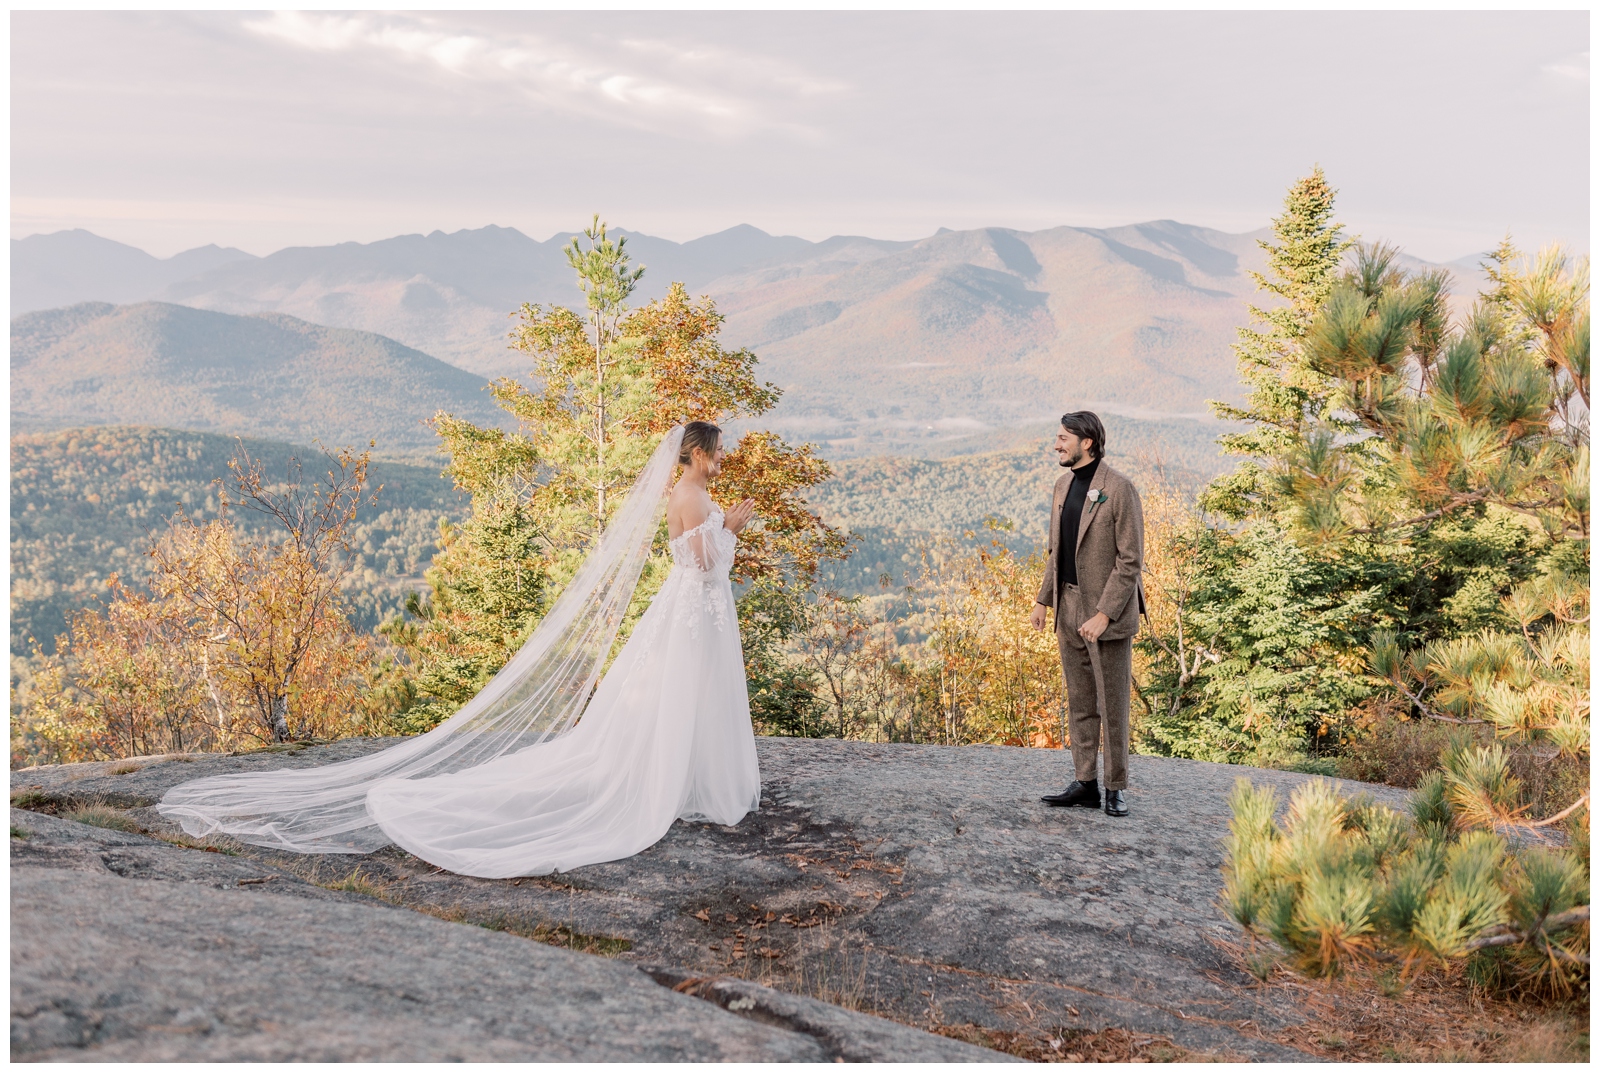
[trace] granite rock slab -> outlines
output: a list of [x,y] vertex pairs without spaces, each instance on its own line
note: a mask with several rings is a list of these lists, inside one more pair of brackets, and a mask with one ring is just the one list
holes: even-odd
[[[1287,793],[1313,776],[1163,758],[1130,757],[1129,817],[1113,818],[1089,809],[1051,809],[1037,799],[1070,780],[1070,757],[1059,751],[979,746],[951,747],[769,738],[757,741],[763,777],[762,808],[735,827],[677,822],[661,842],[633,858],[536,879],[482,880],[445,873],[393,847],[364,856],[303,857],[239,845],[240,858],[175,848],[163,851],[251,864],[284,877],[261,885],[315,917],[317,894],[354,876],[389,904],[476,923],[554,929],[568,946],[612,951],[608,967],[631,963],[714,1006],[748,1000],[767,1015],[788,1000],[821,1001],[822,1011],[940,1032],[967,1026],[1061,1040],[1115,1026],[1165,1038],[1194,1053],[1246,1060],[1305,1060],[1310,1056],[1271,1040],[1304,1020],[1298,1007],[1260,992],[1227,947],[1242,937],[1218,908],[1228,794],[1240,776]],[[33,807],[61,812],[86,802],[110,805],[156,836],[178,833],[152,806],[166,789],[187,779],[229,771],[324,764],[386,747],[391,740],[355,740],[272,753],[183,757],[13,771],[12,792],[26,791]],[[1399,808],[1406,795],[1392,788],[1349,784]],[[115,849],[131,870],[144,850]]]
[[322,888],[274,865],[241,856],[182,848],[144,836],[13,809],[11,888],[11,1059],[41,1061],[831,1061],[835,1060],[992,1061],[994,1053],[813,999],[757,988],[704,998],[673,988],[684,974],[561,949],[504,932],[442,920],[365,896]]

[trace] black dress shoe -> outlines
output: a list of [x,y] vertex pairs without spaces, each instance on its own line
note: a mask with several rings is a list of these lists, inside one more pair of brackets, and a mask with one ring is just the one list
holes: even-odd
[[1115,790],[1108,789],[1105,793],[1104,810],[1107,815],[1119,817],[1128,815],[1129,813],[1124,794],[1124,790],[1119,789]]
[[1040,799],[1053,807],[1075,807],[1100,808],[1100,793],[1097,781],[1086,782],[1073,781],[1062,793],[1044,796]]

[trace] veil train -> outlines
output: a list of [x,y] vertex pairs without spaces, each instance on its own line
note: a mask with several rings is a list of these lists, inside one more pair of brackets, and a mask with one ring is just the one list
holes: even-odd
[[[461,780],[441,778],[473,770],[564,735],[574,727],[590,702],[655,536],[680,449],[684,427],[677,426],[656,449],[608,527],[571,582],[517,654],[464,708],[432,730],[375,754],[315,768],[236,773],[199,779],[171,788],[157,806],[161,814],[178,821],[191,837],[219,833],[252,844],[300,853],[367,853],[394,842],[370,807],[369,792],[380,784],[423,790],[415,780],[437,779],[440,790]],[[507,871],[495,864],[493,874],[529,874]]]

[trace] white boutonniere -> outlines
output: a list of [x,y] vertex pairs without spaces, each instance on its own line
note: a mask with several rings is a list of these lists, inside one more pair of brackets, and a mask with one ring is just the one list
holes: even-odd
[[1087,493],[1086,498],[1089,503],[1089,514],[1092,515],[1095,509],[1098,504],[1106,501],[1107,497],[1100,489],[1094,488],[1090,488]]

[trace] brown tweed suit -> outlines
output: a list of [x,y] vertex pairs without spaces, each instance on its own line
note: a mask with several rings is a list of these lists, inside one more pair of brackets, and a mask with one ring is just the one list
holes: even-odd
[[[1068,695],[1069,731],[1077,780],[1087,782],[1097,779],[1097,759],[1103,735],[1105,776],[1102,789],[1126,789],[1132,645],[1144,607],[1142,580],[1144,526],[1140,497],[1130,480],[1101,461],[1093,482],[1105,501],[1084,504],[1078,528],[1075,562],[1078,584],[1057,584],[1057,560],[1060,517],[1073,474],[1068,470],[1055,483],[1050,514],[1049,555],[1037,602],[1055,609],[1055,627]],[[1096,643],[1086,643],[1076,631],[1099,611],[1111,621]]]

